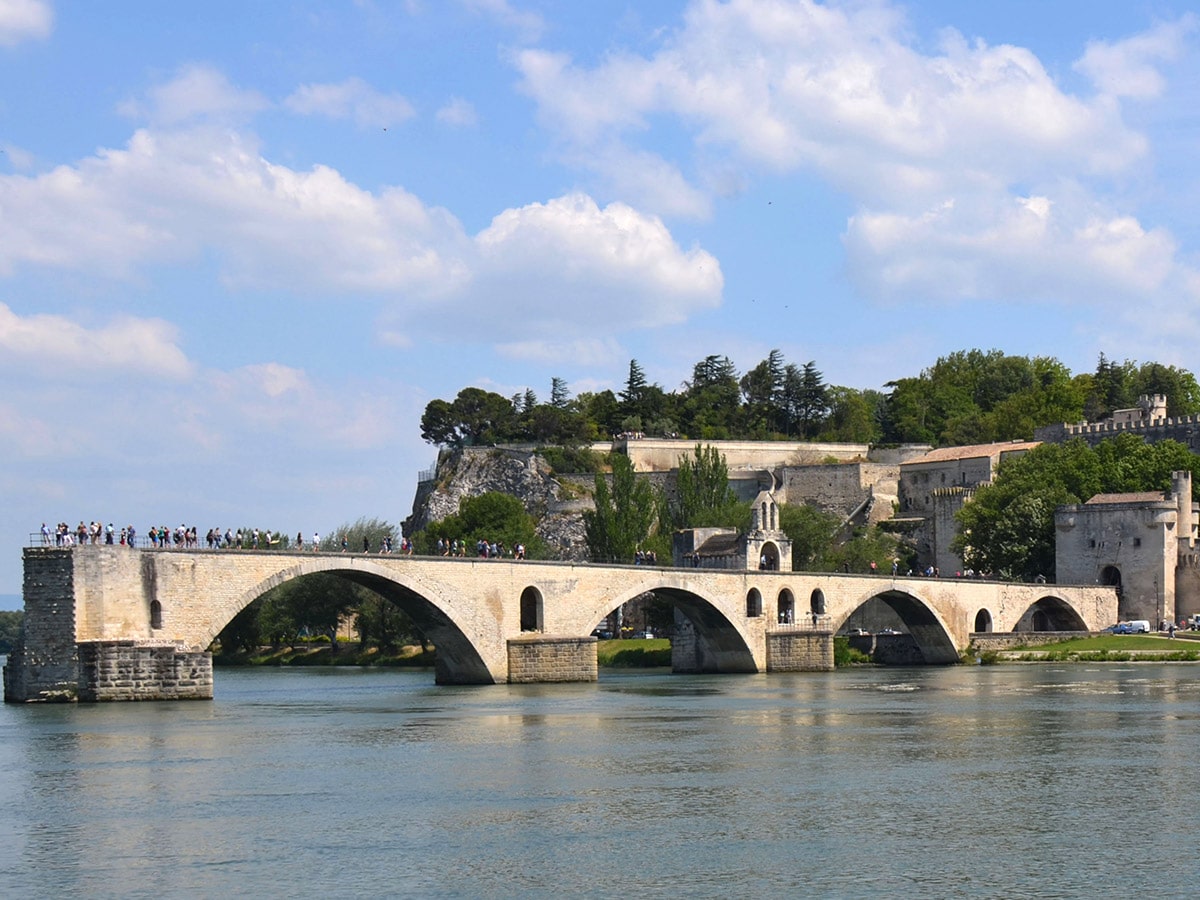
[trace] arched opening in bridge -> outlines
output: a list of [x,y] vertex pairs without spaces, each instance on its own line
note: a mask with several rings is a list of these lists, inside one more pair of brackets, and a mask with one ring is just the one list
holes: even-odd
[[992,631],[992,618],[990,613],[985,609],[980,609],[975,616],[974,625],[974,632],[979,633],[988,632]]
[[[311,559],[315,570],[307,570],[307,559],[277,573],[254,592],[246,593],[242,609],[227,622],[212,622],[220,634],[213,634],[223,650],[252,649],[243,644],[246,627],[267,604],[279,600],[299,602],[315,633],[334,636],[348,609],[356,609],[360,644],[376,647],[385,654],[406,654],[406,645],[419,642],[422,655],[431,653],[437,684],[490,684],[497,680],[470,637],[437,601],[394,579],[402,575],[380,570],[321,568],[327,561],[322,554]],[[295,632],[274,636],[285,644],[295,641]],[[321,652],[334,653],[333,641]],[[323,621],[317,626],[314,615]]]
[[839,627],[844,628],[854,623],[875,635],[873,658],[878,663],[900,665],[925,664],[938,665],[959,662],[959,653],[952,637],[929,606],[919,598],[899,590],[889,590],[870,598],[851,613]]
[[760,570],[769,571],[777,571],[780,567],[780,559],[778,546],[773,542],[768,541],[764,543],[761,550],[759,566]]
[[792,624],[795,620],[795,603],[794,596],[791,590],[785,588],[779,593],[777,605],[778,605],[778,622],[782,624]]
[[1080,615],[1066,602],[1058,597],[1046,596],[1033,603],[1014,627],[1015,632],[1051,632],[1068,631],[1077,632],[1088,631],[1087,626]]
[[762,610],[763,606],[761,594],[757,588],[752,588],[747,592],[746,603],[746,614],[748,618],[762,617]]
[[152,629],[160,629],[163,627],[162,614],[162,606],[159,600],[152,600],[150,606],[150,624]]
[[818,588],[813,590],[810,596],[810,613],[814,616],[822,616],[826,614],[826,601],[822,590]]
[[[671,636],[671,668],[676,673],[699,674],[755,673],[759,670],[753,654],[743,635],[727,616],[732,615],[740,619],[741,610],[734,600],[734,608],[722,610],[707,599],[688,590],[672,587],[656,587],[649,592],[652,597],[646,608],[647,624],[660,621],[660,613],[666,612],[670,623],[666,628],[655,627],[656,636]],[[757,590],[749,589],[745,601],[747,609],[756,604],[761,616],[763,599]]]
[[525,588],[521,595],[520,602],[520,631],[525,632],[539,632],[544,630],[543,605],[543,598],[541,593],[534,585]]

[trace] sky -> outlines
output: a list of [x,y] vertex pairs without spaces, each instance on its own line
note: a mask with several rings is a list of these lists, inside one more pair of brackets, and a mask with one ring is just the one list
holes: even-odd
[[1055,356],[1075,372],[1094,371],[1097,355],[1199,368],[1192,351],[1200,337],[1200,174],[1200,18],[1194,4],[1170,0],[829,2],[802,0],[281,0],[275,3],[46,0],[0,0],[0,548],[0,596],[21,592],[21,549],[43,521],[215,527],[250,525],[309,535],[367,516],[398,522],[410,513],[418,473],[437,458],[418,427],[425,404],[469,386],[548,398],[555,376],[574,393],[621,388],[634,358],[652,382],[675,391],[708,354],[728,355],[743,373],[778,348],[789,363],[815,362],[828,383],[877,390],[959,349]]

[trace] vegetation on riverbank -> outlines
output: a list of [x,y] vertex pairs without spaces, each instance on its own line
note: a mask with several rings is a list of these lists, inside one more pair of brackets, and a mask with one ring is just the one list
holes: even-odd
[[214,652],[213,661],[216,666],[344,666],[429,667],[434,666],[434,649],[423,650],[420,646],[407,645],[384,652],[375,647],[362,648],[358,644],[342,643],[335,648],[327,642],[299,643],[295,646],[262,647],[249,651]]
[[671,645],[668,639],[656,638],[654,639],[615,639],[598,641],[597,646],[598,665],[603,668],[638,668],[669,667],[671,663]]
[[1114,662],[1143,661],[1200,661],[1200,643],[1183,640],[1170,640],[1162,637],[1146,635],[1097,635],[1034,647],[1019,647],[1012,650],[989,655],[991,661]]

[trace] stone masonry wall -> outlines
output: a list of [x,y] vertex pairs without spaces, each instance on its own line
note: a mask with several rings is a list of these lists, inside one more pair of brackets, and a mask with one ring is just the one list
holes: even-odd
[[89,641],[78,644],[80,672],[79,700],[89,702],[115,701],[213,699],[213,675],[211,654],[203,651],[187,651],[170,644],[149,644],[133,641]]
[[508,682],[515,683],[594,682],[598,680],[597,641],[596,637],[563,637],[540,635],[532,635],[508,640]]
[[768,631],[766,638],[767,672],[779,672],[832,671],[834,667],[833,634],[827,631]]
[[4,672],[5,702],[69,702],[77,699],[79,665],[77,656],[73,564],[71,550],[56,548],[30,548],[25,550],[23,588],[25,604],[24,624],[19,645],[9,657]]

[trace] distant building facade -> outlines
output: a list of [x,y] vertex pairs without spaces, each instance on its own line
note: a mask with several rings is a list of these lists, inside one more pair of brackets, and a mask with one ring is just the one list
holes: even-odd
[[971,498],[978,487],[991,482],[1001,462],[1024,454],[1038,446],[1039,442],[1012,441],[967,446],[941,448],[901,463],[899,482],[899,518],[923,520],[916,533],[918,557],[922,566],[933,566],[945,575],[962,571],[962,559],[950,550],[950,545],[958,531],[955,513]]
[[1119,588],[1118,614],[1122,620],[1146,619],[1156,626],[1200,612],[1200,565],[1196,548],[1199,506],[1192,500],[1192,480],[1190,471],[1173,472],[1170,491],[1096,495],[1085,503],[1058,507],[1055,515],[1057,580],[1061,583],[1113,585]]

